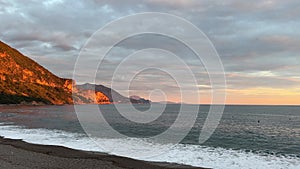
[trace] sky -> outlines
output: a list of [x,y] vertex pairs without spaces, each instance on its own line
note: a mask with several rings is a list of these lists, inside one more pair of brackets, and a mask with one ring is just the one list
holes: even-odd
[[[121,17],[146,12],[159,12],[171,14],[185,19],[193,24],[204,33],[214,46],[224,67],[224,71],[226,79],[226,104],[300,104],[300,1],[295,0],[281,1],[283,0],[248,1],[233,0],[221,1],[182,0],[129,0],[125,1],[107,0],[80,0],[76,1],[58,0],[32,1],[12,0],[0,0],[0,40],[17,49],[57,75],[66,78],[72,78],[75,62],[81,50],[95,32],[105,25]],[[97,73],[96,83],[110,86],[111,82],[110,74],[114,73],[121,59],[144,48],[153,47],[159,47],[170,50],[182,58],[195,75],[197,85],[190,78],[178,70],[184,69],[181,64],[175,63],[169,54],[156,51],[142,51],[124,64],[120,74],[115,74],[115,89],[125,95],[138,95],[156,101],[168,100],[173,102],[200,103],[211,103],[211,86],[204,65],[199,61],[193,60],[192,54],[181,44],[172,39],[154,35],[146,35],[132,37],[118,44],[104,60],[101,69]],[[136,73],[139,68],[148,65],[162,67],[174,71],[176,79],[160,69],[149,69]],[[91,71],[87,65],[86,74],[77,80],[77,84],[90,82]],[[180,90],[183,86],[178,86],[179,80],[185,88],[192,87],[184,92],[191,97],[184,100],[180,99]],[[195,93],[195,86],[199,89],[196,93],[200,94],[200,100],[193,97]],[[135,74],[134,80],[128,82],[127,75]],[[113,36],[106,36],[104,40],[111,41]],[[124,30],[131,28],[124,25]],[[106,44],[98,44],[99,48]]]

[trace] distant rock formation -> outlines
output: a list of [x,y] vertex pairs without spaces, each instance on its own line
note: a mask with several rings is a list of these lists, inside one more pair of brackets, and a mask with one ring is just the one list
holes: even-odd
[[80,85],[76,85],[76,88],[83,91],[89,90],[97,92],[100,92],[104,94],[108,98],[109,102],[114,103],[112,104],[124,103],[128,103],[145,104],[149,104],[150,102],[151,101],[138,97],[140,96],[133,96],[129,98],[124,96],[123,96],[114,90],[105,86],[101,85],[98,85],[86,83],[87,84]]
[[140,104],[150,104],[151,102],[151,101],[140,97],[135,95],[131,96],[130,97],[130,101],[131,103]]

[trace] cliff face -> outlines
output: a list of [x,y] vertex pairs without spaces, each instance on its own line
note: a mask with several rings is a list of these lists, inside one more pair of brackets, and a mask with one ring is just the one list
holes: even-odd
[[75,101],[73,101],[72,94],[72,88],[75,84],[74,80],[69,79],[65,79],[58,77],[50,72],[46,69],[34,61],[18,52],[17,50],[10,47],[4,43],[0,41],[0,104],[18,104],[22,102],[26,102],[28,103],[32,102],[36,103],[53,104],[93,103],[101,104],[105,104],[110,103],[106,96],[102,92],[97,92],[93,94],[95,98],[91,98],[91,91],[81,91],[77,94],[75,94]]
[[86,91],[84,90],[89,90],[97,92],[101,92],[102,93],[106,96],[107,96],[109,102],[114,103],[130,103],[130,102],[129,98],[123,96],[114,90],[110,88],[106,87],[102,85],[98,85],[86,83],[87,84],[80,85],[76,85],[76,88],[79,90]]
[[108,97],[104,94],[101,92],[97,92],[93,90],[87,90],[75,89],[77,90],[74,95],[74,102],[77,104],[110,104],[113,102],[110,102]]
[[72,92],[68,87],[72,80],[68,79],[63,79],[56,76],[29,58],[21,54],[21,53],[5,44],[2,42],[0,42],[0,84],[0,103],[19,103],[23,101],[28,102],[36,101],[37,102],[42,102],[48,104],[69,104],[73,103],[72,98]]
[[123,103],[150,103],[149,101],[141,98],[137,99],[124,97],[114,90],[102,85],[87,84],[81,85],[76,85],[72,79],[66,79],[58,77],[31,59],[21,54],[20,52],[0,41],[0,104],[52,104],[100,104]]
[[152,102],[149,100],[147,100],[138,96],[132,96],[128,98],[128,97],[123,96],[116,91],[112,89],[102,85],[98,85],[86,83],[87,84],[80,85],[76,85],[76,88],[80,90],[92,90],[98,92],[100,92],[105,95],[110,103],[115,103],[113,104],[122,103],[126,103],[143,104],[149,104]]

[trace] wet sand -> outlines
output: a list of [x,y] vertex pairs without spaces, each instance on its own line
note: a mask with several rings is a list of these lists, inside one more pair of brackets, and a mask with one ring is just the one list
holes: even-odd
[[76,169],[177,169],[197,169],[195,168],[202,169],[199,167],[193,167],[189,166],[170,163],[161,163],[141,161],[128,158],[115,156],[102,153],[85,151],[75,150],[59,146],[40,145],[27,143],[21,140],[9,139],[0,137],[0,169],[71,169],[69,168]]

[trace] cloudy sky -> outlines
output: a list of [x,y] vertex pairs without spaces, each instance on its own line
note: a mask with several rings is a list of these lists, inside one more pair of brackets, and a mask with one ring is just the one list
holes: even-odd
[[[128,15],[145,12],[160,12],[172,14],[183,18],[192,23],[202,31],[209,38],[219,55],[224,67],[227,84],[226,92],[228,104],[300,104],[300,1],[295,0],[285,1],[280,0],[250,1],[230,0],[224,1],[180,0],[129,0],[125,1],[105,0],[68,1],[62,0],[35,1],[31,0],[24,1],[20,0],[0,0],[0,40],[19,50],[60,77],[72,78],[75,63],[80,51],[95,31],[112,21]],[[121,59],[144,48],[160,47],[181,56],[195,75],[200,95],[202,103],[209,103],[211,99],[209,95],[210,84],[205,69],[202,64],[194,61],[193,57],[183,45],[163,37],[145,35],[130,38],[118,44],[103,61],[102,69],[98,71],[96,82],[106,85],[112,84],[110,73],[115,71]],[[124,95],[136,94],[157,101],[164,100],[164,92],[167,96],[167,100],[180,101],[178,81],[167,72],[156,69],[149,69],[142,72],[138,72],[129,87],[127,76],[115,74],[116,89]],[[125,63],[119,71],[128,74],[150,63],[152,67],[159,66],[175,70],[184,69],[174,62],[167,53],[155,53],[158,51],[142,51]],[[183,72],[177,76],[185,87],[194,84]],[[87,65],[85,74],[76,83],[92,82],[88,76],[90,71]],[[183,101],[190,103],[200,103],[197,99],[192,97],[194,90],[191,86],[192,90],[187,92],[192,98]],[[109,42],[115,34],[103,38]],[[106,44],[99,44],[99,48]]]

